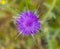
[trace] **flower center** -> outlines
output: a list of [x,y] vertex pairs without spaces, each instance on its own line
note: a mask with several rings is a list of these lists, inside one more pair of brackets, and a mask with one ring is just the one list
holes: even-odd
[[27,27],[31,27],[33,23],[32,21],[27,21],[26,24]]

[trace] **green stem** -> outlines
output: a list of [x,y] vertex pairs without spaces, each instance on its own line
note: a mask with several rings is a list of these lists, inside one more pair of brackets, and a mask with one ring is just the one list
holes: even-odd
[[18,12],[17,12],[12,8],[8,5],[0,5],[1,7],[7,9],[7,10],[12,12],[14,14],[18,16],[19,15]]
[[49,8],[49,11],[44,15],[43,16],[43,21],[45,22],[51,12],[55,6],[56,2],[56,0],[53,0],[53,2],[51,8]]

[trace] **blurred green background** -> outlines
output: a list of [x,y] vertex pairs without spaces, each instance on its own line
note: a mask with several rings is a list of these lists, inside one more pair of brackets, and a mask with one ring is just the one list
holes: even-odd
[[[60,49],[60,0],[0,0],[0,49]],[[17,29],[16,20],[17,16],[18,18],[20,14],[25,11],[27,11],[30,10],[37,13],[38,14],[41,21],[42,28],[39,33],[34,36],[34,40],[32,37],[33,36],[30,36],[26,37],[22,35],[22,34],[18,36],[19,32]],[[17,40],[16,38],[17,36]]]

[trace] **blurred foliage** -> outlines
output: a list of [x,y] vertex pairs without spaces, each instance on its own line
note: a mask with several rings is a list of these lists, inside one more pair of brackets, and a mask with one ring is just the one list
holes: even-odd
[[[60,0],[0,0],[0,49],[60,49]],[[33,36],[30,36],[26,37],[21,34],[18,38],[17,35],[18,37],[19,31],[17,30],[16,19],[22,12],[30,10],[33,10],[32,11],[37,13],[38,14],[41,21],[42,28],[40,32],[34,36],[34,38],[31,37]],[[17,37],[17,40],[16,38]]]

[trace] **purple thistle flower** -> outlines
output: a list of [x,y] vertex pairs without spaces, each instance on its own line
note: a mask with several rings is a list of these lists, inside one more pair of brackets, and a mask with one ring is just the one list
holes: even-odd
[[17,24],[19,31],[21,31],[23,35],[28,36],[29,35],[33,35],[37,33],[38,33],[41,28],[40,20],[39,19],[37,15],[36,15],[31,11],[27,12],[29,11],[22,13],[18,19],[17,20]]

